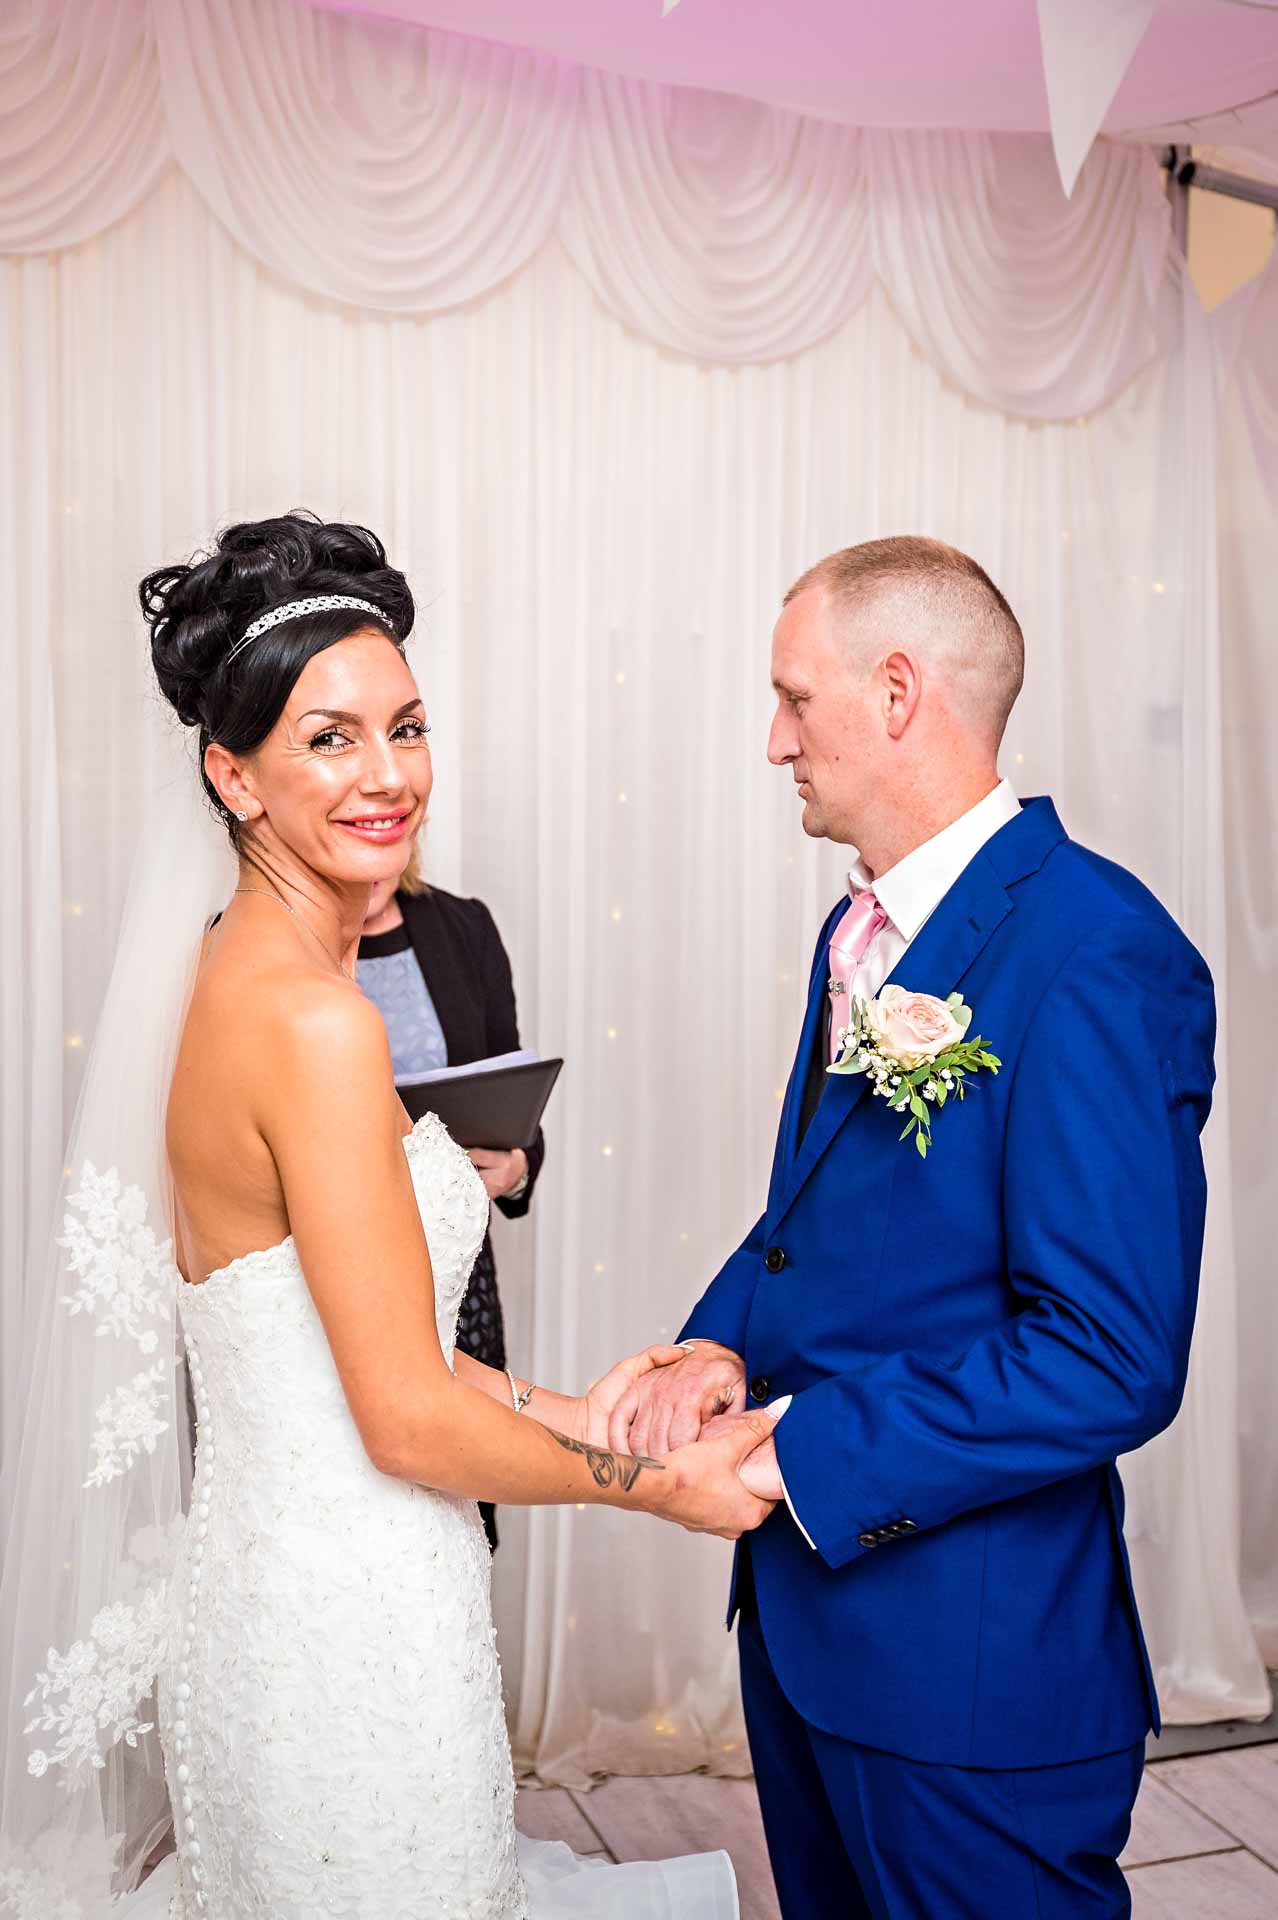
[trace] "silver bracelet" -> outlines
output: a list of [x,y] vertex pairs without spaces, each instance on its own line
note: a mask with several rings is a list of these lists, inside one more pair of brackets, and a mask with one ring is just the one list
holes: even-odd
[[522,1412],[527,1405],[536,1389],[535,1384],[530,1381],[522,1393],[519,1392],[513,1370],[508,1367],[505,1370],[510,1384],[513,1410],[517,1414]]

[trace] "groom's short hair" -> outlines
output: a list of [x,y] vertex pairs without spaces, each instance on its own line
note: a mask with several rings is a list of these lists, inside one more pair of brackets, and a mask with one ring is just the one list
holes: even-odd
[[906,619],[945,672],[957,698],[974,724],[990,728],[997,745],[1024,680],[1024,644],[1022,630],[1007,600],[978,562],[959,550],[932,538],[909,535],[872,540],[831,554],[806,571],[786,592],[783,605],[814,586],[824,591],[836,623],[851,630],[852,616],[872,610]]

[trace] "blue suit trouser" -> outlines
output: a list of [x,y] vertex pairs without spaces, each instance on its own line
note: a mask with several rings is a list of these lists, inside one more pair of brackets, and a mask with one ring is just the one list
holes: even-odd
[[1030,1769],[988,1770],[916,1762],[833,1736],[807,1722],[789,1702],[774,1673],[749,1592],[738,1627],[745,1714],[768,1846],[784,1920],[1126,1920],[1132,1905],[1116,1859],[1126,1843],[1143,1765],[1143,1745],[1070,1764]]

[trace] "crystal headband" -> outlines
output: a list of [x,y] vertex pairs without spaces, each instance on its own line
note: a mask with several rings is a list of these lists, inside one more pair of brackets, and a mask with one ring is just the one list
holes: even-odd
[[311,613],[344,608],[368,611],[385,625],[391,624],[384,611],[366,599],[340,594],[327,594],[309,597],[281,605],[255,619],[225,657],[228,663],[250,642],[285,621]]

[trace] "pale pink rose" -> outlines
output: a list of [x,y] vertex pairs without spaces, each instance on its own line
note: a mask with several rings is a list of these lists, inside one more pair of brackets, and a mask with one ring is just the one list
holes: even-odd
[[898,985],[887,985],[866,1009],[866,1021],[873,1040],[882,1054],[911,1070],[960,1042],[964,1038],[965,1028],[954,1016],[945,1002],[934,996],[912,992]]

